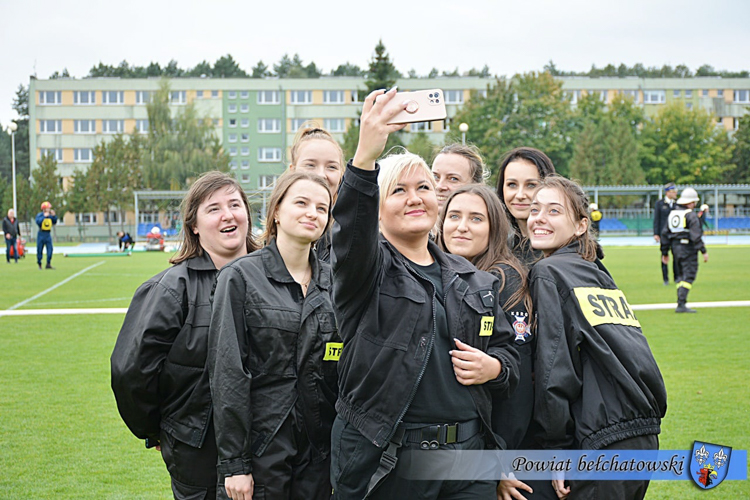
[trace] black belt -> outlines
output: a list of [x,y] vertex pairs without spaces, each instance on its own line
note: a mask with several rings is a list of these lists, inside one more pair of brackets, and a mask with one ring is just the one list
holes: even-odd
[[420,444],[420,449],[436,449],[443,445],[466,441],[478,433],[481,429],[481,419],[475,419],[467,422],[448,424],[427,425],[416,427],[411,427],[416,424],[405,424],[406,428],[404,435],[404,442]]

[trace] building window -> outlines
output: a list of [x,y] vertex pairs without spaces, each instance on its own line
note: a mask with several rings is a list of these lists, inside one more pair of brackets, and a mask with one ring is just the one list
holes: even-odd
[[362,96],[360,96],[360,91],[358,90],[351,90],[349,91],[351,103],[359,103],[363,102]]
[[249,91],[241,91],[240,94],[240,98],[244,99],[248,99],[249,97]]
[[61,91],[41,91],[38,93],[39,97],[39,105],[57,105],[61,104]]
[[140,120],[136,120],[135,128],[138,133],[143,134],[147,134],[149,130],[149,123],[148,119],[138,119]]
[[235,91],[229,91],[227,94],[227,98],[230,99],[236,99],[237,95],[237,92]]
[[95,91],[74,91],[74,104],[79,105],[96,105],[96,95]]
[[82,163],[89,163],[93,161],[93,156],[92,149],[88,148],[74,149],[74,161]]
[[249,142],[249,134],[247,133],[242,133],[240,137],[241,142]]
[[245,173],[241,174],[241,182],[244,183],[249,183],[250,181],[250,175]]
[[717,89],[717,96],[719,97],[723,97],[724,93],[723,89],[719,89],[718,91]]
[[580,100],[581,96],[581,91],[579,90],[574,90],[570,91],[566,91],[565,93],[570,99],[571,104],[575,104]]
[[219,119],[214,118],[213,120],[212,118],[212,122],[213,126],[218,126],[219,124]]
[[691,102],[686,102],[685,105],[687,109],[692,109],[693,106]]
[[258,149],[258,162],[277,162],[281,160],[281,148],[263,147]]
[[231,169],[235,169],[237,168],[237,164],[236,160],[230,160],[229,165]]
[[740,128],[739,127],[740,118],[734,117],[733,120],[733,130],[736,131]]
[[444,92],[445,96],[445,103],[450,104],[462,104],[464,101],[463,90],[449,90]]
[[448,131],[450,131],[451,124],[452,122],[452,118],[447,118],[443,120],[443,130],[447,132]]
[[345,120],[342,118],[338,118],[334,119],[324,119],[324,128],[328,131],[332,133],[345,132]]
[[203,99],[203,92],[202,90],[198,90],[197,92],[196,90],[196,99]]
[[108,212],[104,212],[104,222],[106,223],[110,222],[115,223],[119,223],[120,221],[120,215],[118,211],[106,211]]
[[290,132],[295,133],[300,129],[307,120],[305,119],[291,119],[291,125]]
[[248,169],[250,165],[250,161],[248,160],[242,160],[241,163],[241,168],[244,169]]
[[124,120],[102,120],[102,133],[111,134],[120,133],[124,131]]
[[85,213],[77,213],[75,216],[75,220],[76,224],[87,225],[93,225],[97,224],[97,213],[91,212]]
[[734,93],[734,102],[737,103],[746,103],[744,104],[750,103],[750,90],[735,90]]
[[417,123],[412,123],[411,126],[410,131],[413,132],[428,132],[432,130],[432,125],[431,127],[432,122],[415,122]]
[[217,90],[212,90],[211,93],[211,98],[215,99],[219,97],[219,91]]
[[106,105],[110,105],[123,104],[124,100],[124,91],[102,91],[102,103]]
[[174,105],[182,105],[186,104],[186,91],[171,91],[170,94],[170,103]]
[[236,156],[237,154],[237,147],[230,147],[229,150],[229,155],[232,156]]
[[702,97],[707,98],[705,97],[709,97],[709,91],[707,90],[702,90]]
[[260,175],[258,181],[258,185],[259,189],[272,189],[278,177],[277,175]]
[[632,98],[634,103],[637,104],[639,103],[639,91],[635,90],[625,90],[621,92],[626,96]]
[[679,90],[673,90],[673,98],[678,99],[676,98],[681,98],[681,91]]
[[229,134],[228,137],[228,142],[233,143],[237,142],[237,134]]
[[258,120],[258,129],[257,129],[259,133],[276,133],[280,132],[280,119],[268,119],[262,118]]
[[248,118],[244,118],[242,119],[241,120],[241,127],[245,128],[249,127],[249,120]]
[[96,129],[95,120],[74,120],[74,133],[79,134],[96,134]]
[[40,133],[45,134],[58,134],[62,133],[61,120],[39,120],[39,125]]
[[63,150],[60,148],[40,148],[40,159],[42,159],[46,156],[51,156],[58,162],[62,162],[63,158]]
[[241,155],[246,156],[248,156],[250,153],[249,147],[242,147],[241,150]]
[[663,90],[643,90],[644,98],[644,104],[661,104],[666,102],[666,92]]
[[482,98],[486,98],[487,96],[487,91],[486,89],[476,90],[476,95]]
[[244,103],[240,105],[240,110],[242,113],[246,113],[249,112],[249,104],[245,103]]
[[692,98],[692,90],[685,90],[685,98]]
[[312,104],[312,91],[290,91],[291,97],[291,104]]
[[344,104],[344,91],[340,90],[326,90],[323,94],[323,100],[324,104]]
[[227,110],[230,113],[236,113],[237,111],[237,105],[233,103],[231,104],[229,104]]
[[259,91],[257,95],[257,104],[279,104],[279,91]]
[[137,104],[141,105],[150,103],[152,99],[152,93],[149,91],[136,91],[136,104]]
[[237,119],[235,118],[230,118],[228,121],[228,126],[231,128],[233,128],[237,126]]

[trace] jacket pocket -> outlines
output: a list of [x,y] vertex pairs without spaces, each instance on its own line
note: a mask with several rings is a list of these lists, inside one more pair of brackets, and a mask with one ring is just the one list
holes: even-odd
[[247,330],[249,350],[248,355],[248,368],[253,376],[261,375],[272,375],[294,377],[296,370],[296,358],[297,342],[300,326],[300,312],[293,310],[283,309],[261,308],[256,307],[246,311]]
[[494,310],[495,302],[498,298],[492,289],[487,289],[466,293],[463,298],[463,302],[464,306],[461,315],[461,323],[463,328],[464,339],[469,342],[472,346],[486,350],[489,340],[494,332],[494,323],[498,320],[494,315]]
[[380,291],[378,299],[380,303],[376,305],[371,304],[370,308],[377,308],[377,328],[373,328],[373,323],[364,318],[359,327],[358,333],[377,345],[406,351],[414,336],[414,330],[421,316],[431,319],[432,310],[431,305],[427,304],[426,292],[422,286],[411,278],[404,276],[385,276]]

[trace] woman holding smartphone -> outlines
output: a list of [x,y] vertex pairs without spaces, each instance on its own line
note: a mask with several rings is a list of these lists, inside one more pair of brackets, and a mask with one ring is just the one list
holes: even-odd
[[133,297],[111,357],[112,387],[121,416],[135,436],[145,440],[147,448],[160,450],[171,477],[172,491],[176,499],[216,499],[217,481],[216,469],[217,453],[211,414],[212,408],[206,364],[208,333],[211,311],[210,294],[218,270],[229,262],[258,248],[249,230],[250,212],[245,192],[233,177],[219,172],[208,172],[195,181],[183,200],[181,209],[183,224],[180,251],[169,261],[174,265],[141,285]]
[[[314,173],[326,179],[335,201],[344,170],[345,162],[343,152],[340,145],[329,132],[310,123],[305,123],[298,131],[290,151],[291,159],[290,170]],[[330,262],[330,230],[326,232],[316,244],[316,250],[318,257],[325,262]]]
[[433,175],[423,160],[413,154],[393,155],[376,164],[389,135],[404,125],[387,125],[393,116],[405,107],[392,102],[396,91],[375,91],[366,98],[363,108],[358,149],[342,183],[334,212],[332,258],[334,277],[334,300],[344,346],[339,368],[340,394],[336,407],[338,414],[333,427],[331,476],[336,499],[387,498],[446,498],[450,496],[495,499],[495,481],[411,481],[403,477],[399,458],[405,450],[456,449],[483,449],[498,446],[491,428],[491,390],[511,391],[518,379],[518,355],[512,345],[513,336],[497,299],[500,284],[496,278],[473,267],[463,259],[443,253],[428,237],[437,220],[438,206]]
[[541,253],[531,248],[527,226],[527,221],[533,196],[541,181],[547,176],[555,173],[554,165],[547,155],[534,148],[520,147],[507,152],[501,161],[497,184],[497,195],[502,203],[515,234],[509,241],[513,253],[526,265],[530,266],[541,257]]
[[318,259],[313,245],[329,227],[332,196],[325,179],[313,173],[288,171],[277,180],[268,205],[264,248],[226,266],[217,278],[210,329],[208,363],[219,459],[220,493],[234,500],[249,500],[253,498],[292,499],[330,499],[330,432],[335,413],[337,361],[341,351],[330,295],[331,287],[330,267]]
[[[576,183],[558,176],[548,176],[541,184],[531,204],[528,227],[532,247],[545,255],[531,270],[530,286],[537,316],[537,337],[534,420],[540,430],[538,441],[544,448],[602,450],[636,449],[657,450],[661,421],[666,411],[666,391],[661,374],[637,319],[623,294],[597,256],[597,243],[590,231],[588,213],[588,197]],[[559,498],[617,498],[640,499],[645,496],[649,481],[571,481],[567,487],[563,480],[554,480],[553,486]]]

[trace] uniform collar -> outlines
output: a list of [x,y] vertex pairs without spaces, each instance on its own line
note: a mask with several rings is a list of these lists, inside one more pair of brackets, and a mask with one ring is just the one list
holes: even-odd
[[[261,255],[267,278],[284,283],[295,283],[295,281],[288,271],[278,249],[276,240],[274,237],[261,251]],[[312,268],[312,274],[311,281],[315,283],[319,288],[326,290],[330,287],[330,277],[328,273],[321,273],[320,263],[314,250],[311,249],[309,256],[309,262]]]
[[201,271],[209,271],[216,270],[216,267],[210,257],[208,253],[204,250],[202,250],[202,255],[201,255],[187,259],[187,266],[189,269]]

